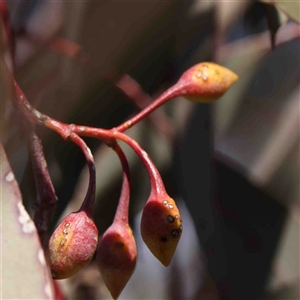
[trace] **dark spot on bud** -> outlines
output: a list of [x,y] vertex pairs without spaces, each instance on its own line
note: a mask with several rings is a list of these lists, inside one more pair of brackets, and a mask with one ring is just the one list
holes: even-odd
[[123,248],[124,246],[125,245],[121,242],[116,242],[116,246],[119,248]]
[[171,231],[171,235],[175,238],[177,238],[179,235],[179,230],[175,229]]
[[168,214],[167,219],[169,223],[173,223],[175,220],[175,218],[173,216],[169,215]]
[[165,237],[162,237],[161,240],[163,242],[167,242],[169,240]]
[[53,270],[51,270],[51,272],[53,279],[56,279],[57,277],[57,275],[55,271]]

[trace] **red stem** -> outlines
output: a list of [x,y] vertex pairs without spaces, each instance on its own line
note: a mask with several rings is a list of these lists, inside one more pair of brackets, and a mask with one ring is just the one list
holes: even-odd
[[44,125],[54,130],[64,138],[69,138],[73,132],[79,135],[87,136],[101,139],[108,145],[113,147],[115,139],[121,140],[129,145],[136,153],[140,158],[144,164],[147,170],[150,179],[151,187],[151,193],[161,194],[166,193],[164,185],[160,175],[157,169],[147,153],[143,150],[137,142],[128,136],[116,130],[108,130],[90,127],[85,126],[73,125],[68,125],[52,119],[48,117]]
[[156,109],[168,101],[175,97],[180,95],[179,91],[178,86],[174,85],[167,90],[155,100],[148,106],[136,115],[127,121],[115,128],[118,132],[123,132],[133,126],[144,118]]
[[161,177],[159,172],[152,161],[149,156],[140,146],[137,142],[128,136],[120,132],[116,131],[114,131],[114,137],[119,140],[121,140],[130,146],[136,153],[140,158],[145,166],[149,176],[151,185],[151,194],[155,193],[156,195],[159,194],[166,194],[165,188]]
[[129,205],[130,199],[130,180],[129,167],[128,162],[124,153],[120,146],[116,143],[113,147],[114,150],[117,154],[119,158],[122,165],[123,173],[123,177],[122,188],[120,197],[114,220],[114,223],[128,224]]
[[86,196],[79,211],[84,211],[91,217],[93,214],[93,210],[95,201],[96,179],[96,173],[94,161],[93,156],[89,148],[86,144],[77,134],[73,133],[71,133],[70,138],[72,141],[80,147],[86,159],[88,165],[90,176],[89,184]]
[[[127,74],[123,74],[122,77],[114,84],[139,108],[140,111],[144,109],[151,104],[153,100],[148,94],[144,92],[142,88],[131,76]],[[159,110],[154,113],[148,116],[152,122],[154,126],[158,131],[164,133],[172,142],[174,135],[174,129],[171,121],[167,115],[161,110]]]
[[13,103],[27,118],[31,123],[37,124],[41,123],[43,124],[48,117],[47,116],[42,114],[33,107],[31,105],[28,101],[24,94],[17,83],[16,82],[12,76],[12,78],[16,95],[16,99],[13,99]]

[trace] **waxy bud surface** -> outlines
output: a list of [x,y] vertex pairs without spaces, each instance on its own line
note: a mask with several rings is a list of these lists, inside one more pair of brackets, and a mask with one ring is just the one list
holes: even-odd
[[238,79],[238,77],[235,73],[228,69],[217,64],[210,62],[204,62],[196,65],[192,67],[183,73],[176,85],[181,95],[182,96],[192,101],[208,103],[216,100],[222,96]]
[[135,268],[137,253],[135,240],[129,225],[124,223],[122,224],[114,224],[108,228],[108,229],[104,234],[99,244],[96,257],[97,264],[102,275],[103,279],[113,298],[117,299],[131,277]]
[[49,242],[50,262],[52,275],[54,279],[64,279],[70,277],[76,273],[90,262],[96,250],[98,241],[98,231],[93,221],[84,211],[72,213],[65,218],[56,229],[52,235]]
[[163,197],[158,200],[156,199],[149,199],[146,204],[143,211],[141,223],[141,234],[145,243],[153,254],[163,265],[168,266],[170,263],[173,256],[182,233],[182,222],[180,214],[175,202],[171,197]]

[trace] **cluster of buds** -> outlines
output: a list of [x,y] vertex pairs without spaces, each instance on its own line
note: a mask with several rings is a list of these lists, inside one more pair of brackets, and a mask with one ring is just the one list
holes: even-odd
[[[145,166],[148,173],[151,185],[150,195],[144,207],[140,228],[143,240],[155,257],[165,266],[169,265],[175,252],[182,233],[182,219],[175,202],[167,193],[160,174],[148,155],[135,141],[123,132],[140,121],[154,110],[174,97],[182,96],[193,101],[208,103],[213,101],[222,96],[238,78],[232,71],[213,63],[206,62],[193,66],[183,74],[176,84],[167,90],[143,110],[128,121],[115,128],[108,130],[83,126],[66,124],[53,119],[37,111],[30,105],[19,87],[15,83],[16,93],[19,98],[18,107],[32,124],[41,124],[55,131],[65,139],[70,140],[79,146],[85,156],[89,168],[90,180],[86,196],[80,209],[66,217],[58,226],[52,235],[49,242],[50,263],[53,279],[61,279],[70,277],[87,265],[94,257],[104,280],[113,298],[117,299],[134,272],[137,258],[137,251],[134,237],[128,222],[128,210],[130,198],[130,189],[129,166],[123,151],[118,144],[118,140],[125,142],[135,151]],[[92,153],[80,136],[86,136],[101,139],[116,152],[121,162],[123,171],[123,181],[121,194],[113,223],[102,236],[98,238],[98,231],[93,219],[95,197],[96,173]]]
[[[29,147],[36,184],[37,194],[34,220],[42,242],[48,229],[51,217],[57,198],[47,168],[41,142],[38,137],[35,129],[36,125],[43,125],[55,131],[65,139],[70,140],[79,146],[86,159],[89,168],[90,180],[86,196],[79,210],[69,215],[61,222],[53,233],[48,244],[50,267],[54,279],[62,279],[71,277],[91,262],[96,253],[96,261],[103,278],[113,298],[117,299],[134,272],[137,258],[137,251],[134,236],[128,222],[128,210],[130,198],[130,187],[129,168],[127,160],[116,140],[120,140],[128,144],[140,158],[147,170],[151,185],[150,195],[145,205],[142,216],[140,228],[143,240],[155,257],[165,266],[169,265],[175,252],[182,233],[182,219],[175,202],[166,192],[161,176],[146,152],[132,139],[123,132],[136,124],[166,102],[176,97],[181,96],[195,102],[209,103],[222,96],[238,78],[236,74],[226,68],[210,62],[201,63],[192,67],[183,74],[175,85],[171,87],[139,113],[126,122],[110,130],[75,125],[65,124],[41,113],[32,107],[15,80],[4,60],[0,58],[1,68],[1,76],[13,84],[16,98],[11,97],[13,104],[23,117],[29,136]],[[87,136],[101,139],[116,152],[121,162],[123,171],[123,181],[121,194],[113,223],[99,240],[98,230],[93,219],[96,185],[96,171],[92,153],[80,136]],[[1,1],[0,12],[12,60],[14,66],[14,47],[12,31],[5,1]],[[2,47],[5,43],[1,34],[0,41]]]

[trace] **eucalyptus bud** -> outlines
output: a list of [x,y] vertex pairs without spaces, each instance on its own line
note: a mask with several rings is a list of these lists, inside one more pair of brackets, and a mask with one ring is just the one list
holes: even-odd
[[182,233],[182,222],[180,214],[175,202],[171,197],[159,197],[159,199],[150,197],[145,206],[143,211],[141,223],[141,234],[145,243],[153,254],[163,265],[168,266],[170,263],[173,256]]
[[92,259],[97,247],[98,239],[98,231],[92,219],[87,215],[85,211],[79,211],[69,215],[61,222],[52,235],[49,242],[50,262],[52,275],[54,279],[64,279],[72,276],[88,264]]
[[196,65],[192,67],[183,73],[176,85],[177,93],[186,98],[192,101],[208,103],[216,100],[222,96],[238,79],[238,77],[235,73],[228,69],[217,64],[210,62],[204,62]]
[[114,222],[104,234],[99,244],[96,257],[96,261],[105,283],[111,294],[114,299],[117,299],[131,277],[135,268],[137,253],[135,240],[129,225],[124,223]]

